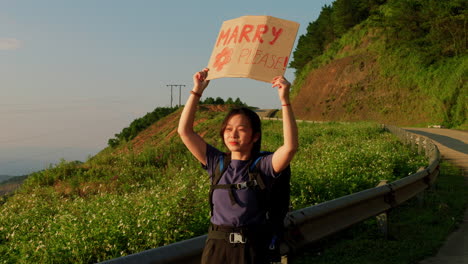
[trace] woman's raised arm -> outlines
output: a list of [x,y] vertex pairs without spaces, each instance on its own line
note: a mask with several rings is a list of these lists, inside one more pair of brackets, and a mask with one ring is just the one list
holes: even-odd
[[180,118],[178,128],[178,132],[183,142],[192,154],[204,165],[206,165],[206,143],[202,137],[200,136],[193,130],[195,115],[200,98],[204,90],[209,84],[209,80],[205,80],[208,74],[209,69],[206,68],[201,71],[194,74],[193,76],[194,86],[183,110]]
[[282,76],[278,76],[273,79],[272,83],[272,87],[277,87],[280,101],[282,105],[283,132],[284,144],[276,150],[273,155],[272,162],[273,168],[276,173],[283,171],[290,163],[298,149],[298,130],[296,122],[293,111],[291,105],[289,96],[289,92],[291,84]]

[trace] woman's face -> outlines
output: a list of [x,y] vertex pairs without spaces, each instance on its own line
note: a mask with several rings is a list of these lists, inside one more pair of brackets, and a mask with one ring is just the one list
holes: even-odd
[[252,149],[254,143],[258,140],[258,136],[252,136],[253,133],[249,119],[246,116],[239,114],[234,115],[228,120],[227,125],[224,131],[224,143],[232,153],[233,152],[250,153]]

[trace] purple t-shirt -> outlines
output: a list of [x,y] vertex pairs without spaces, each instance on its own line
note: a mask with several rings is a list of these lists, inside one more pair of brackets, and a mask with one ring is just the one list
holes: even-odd
[[[251,187],[238,190],[234,188],[233,192],[236,204],[232,205],[229,195],[230,190],[226,189],[215,189],[213,192],[213,214],[211,218],[211,222],[216,225],[231,226],[238,227],[248,225],[264,223],[265,216],[263,210],[259,210],[256,193]],[[240,183],[249,181],[248,168],[249,160],[231,160],[230,164],[221,178],[218,184],[225,184]],[[257,163],[266,186],[270,185],[272,177],[279,177],[274,172],[272,165],[272,154],[262,156],[260,161]],[[215,169],[223,152],[220,151],[207,143],[207,149],[206,153],[207,159],[205,168],[213,180]]]

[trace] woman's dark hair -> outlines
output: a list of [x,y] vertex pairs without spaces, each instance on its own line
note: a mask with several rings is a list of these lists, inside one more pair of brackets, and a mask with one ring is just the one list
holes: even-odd
[[238,114],[246,116],[250,122],[252,130],[252,138],[258,133],[259,137],[257,141],[253,145],[251,152],[251,158],[253,158],[260,153],[262,132],[261,129],[261,122],[259,116],[255,112],[250,109],[245,107],[240,107],[242,108],[237,108],[231,109],[229,113],[226,116],[221,126],[220,135],[224,144],[224,132],[227,126],[229,119],[233,116]]

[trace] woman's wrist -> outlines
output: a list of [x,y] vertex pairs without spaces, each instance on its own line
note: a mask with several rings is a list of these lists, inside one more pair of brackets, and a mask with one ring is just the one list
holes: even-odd
[[192,91],[201,95],[202,94],[203,94],[204,89],[203,89],[199,86],[195,85],[192,89]]
[[193,90],[191,90],[190,93],[195,96],[199,98],[201,98],[202,94],[199,92],[197,92]]

